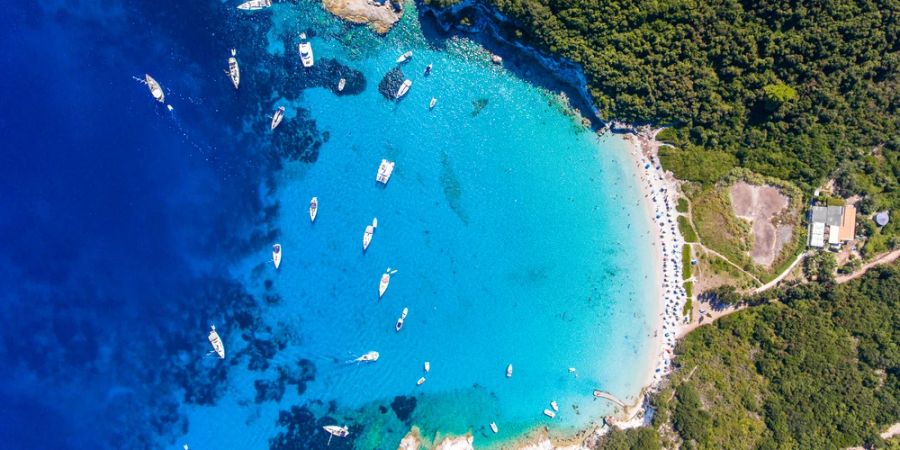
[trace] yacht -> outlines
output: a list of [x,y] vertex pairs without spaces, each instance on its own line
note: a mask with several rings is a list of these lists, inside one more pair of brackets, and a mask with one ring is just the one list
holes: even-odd
[[409,308],[405,307],[403,309],[400,317],[396,323],[395,328],[398,333],[401,329],[408,314],[408,309]]
[[218,355],[220,359],[224,359],[225,353],[224,346],[220,337],[216,331],[215,325],[213,325],[209,334],[208,338],[213,348],[213,351]]
[[511,364],[509,364],[506,369],[506,377],[509,378],[512,376],[513,372],[513,365]]
[[159,83],[152,77],[148,74],[145,74],[145,81],[152,95],[155,99],[161,103],[164,103],[165,101],[164,93]]
[[314,222],[316,218],[317,214],[318,206],[318,201],[317,197],[312,197],[309,208],[309,213],[311,221],[312,222]]
[[346,84],[346,80],[344,78],[340,78],[337,88],[338,91],[340,92],[344,90]]
[[404,96],[408,91],[412,84],[412,80],[406,79],[401,85],[398,90],[395,96],[398,99]]
[[394,167],[395,163],[387,160],[383,158],[378,170],[376,177],[376,181],[383,184],[387,184],[392,174]]
[[247,10],[252,11],[264,9],[270,7],[272,3],[271,0],[252,0],[242,3],[236,8],[242,10]]
[[240,72],[238,64],[236,57],[236,49],[231,49],[231,57],[229,57],[228,62],[229,69],[227,72],[235,88],[238,89],[240,81]]
[[490,425],[490,427],[493,432],[494,433],[498,433],[498,428],[495,422],[491,422]]
[[548,409],[544,409],[543,414],[549,417],[550,418],[555,418],[556,414],[552,411]]
[[359,357],[354,360],[356,362],[374,362],[378,360],[380,356],[380,354],[376,351],[371,351]]
[[273,115],[271,123],[271,130],[273,130],[282,122],[284,114],[285,108],[286,107],[280,106]]
[[399,57],[398,57],[396,61],[398,64],[403,63],[409,60],[413,56],[413,52],[411,51],[407,51]]
[[366,226],[364,233],[363,240],[363,248],[364,252],[366,251],[371,242],[373,235],[375,229],[377,228],[378,224],[377,218],[373,218],[372,224]]
[[433,66],[430,62],[426,67],[424,71],[424,76],[426,76],[430,75]]
[[437,103],[437,99],[434,97],[433,96],[429,103],[429,109],[433,109],[435,107]]
[[281,249],[281,245],[279,244],[274,244],[273,247],[273,251],[272,253],[274,266],[276,270],[279,268],[281,260],[282,254]]
[[306,41],[306,37],[305,33],[301,33],[300,37],[303,41],[298,44],[298,51],[300,55],[303,66],[307,68],[314,66],[314,56],[312,48],[310,43]]

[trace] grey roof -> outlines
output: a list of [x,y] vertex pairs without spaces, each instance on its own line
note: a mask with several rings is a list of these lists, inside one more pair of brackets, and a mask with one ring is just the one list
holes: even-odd
[[843,207],[839,206],[828,206],[827,209],[827,213],[825,223],[830,226],[842,226]]
[[811,217],[810,221],[813,223],[817,223],[819,222],[824,223],[826,220],[827,208],[818,206],[813,206],[811,209]]
[[887,211],[883,211],[876,214],[875,219],[875,221],[877,225],[882,227],[886,225],[889,221],[889,215]]

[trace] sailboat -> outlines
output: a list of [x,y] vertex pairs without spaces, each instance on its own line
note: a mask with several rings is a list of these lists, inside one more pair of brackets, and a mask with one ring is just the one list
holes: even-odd
[[317,197],[312,197],[310,204],[309,211],[311,222],[314,222],[316,218],[317,214],[318,206],[318,201]]
[[286,107],[280,106],[273,115],[271,123],[271,130],[273,130],[282,122],[284,114],[285,108]]
[[152,77],[148,74],[145,74],[145,81],[152,95],[155,99],[161,103],[165,103],[165,98],[164,93],[159,83]]
[[381,278],[379,288],[379,297],[383,297],[384,294],[389,284],[391,275],[397,272],[397,270],[392,270],[388,268]]
[[238,89],[240,81],[240,72],[237,60],[236,59],[236,49],[231,49],[231,56],[228,60],[229,69],[227,72],[235,88]]
[[273,247],[273,251],[272,253],[274,266],[276,270],[279,268],[281,260],[282,254],[281,249],[281,245],[279,244],[274,244]]
[[263,9],[270,7],[272,3],[271,0],[252,0],[242,3],[236,7],[238,8],[236,9],[253,11]]
[[412,80],[406,79],[401,85],[398,90],[395,96],[398,99],[404,96],[409,90],[412,84]]
[[349,436],[349,431],[347,426],[342,427],[335,425],[327,425],[322,428],[330,434],[327,446],[330,445],[331,439],[334,437],[341,437],[341,438]]
[[225,353],[224,346],[218,334],[214,325],[213,325],[209,334],[208,338],[213,348],[213,351],[218,355],[220,359],[224,359]]
[[363,240],[363,248],[364,252],[366,251],[371,242],[374,232],[378,225],[377,218],[373,218],[372,224],[366,226],[364,233]]
[[380,355],[377,351],[371,351],[353,360],[355,362],[374,362],[379,359]]
[[409,308],[405,307],[403,309],[400,317],[396,323],[395,328],[398,333],[401,329],[408,314],[408,309]]

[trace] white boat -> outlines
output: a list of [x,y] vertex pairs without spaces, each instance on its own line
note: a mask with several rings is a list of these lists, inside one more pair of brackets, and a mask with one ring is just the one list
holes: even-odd
[[509,364],[506,369],[506,377],[509,378],[512,376],[513,372],[513,365],[511,364]]
[[553,411],[546,409],[544,409],[543,414],[551,418],[554,418],[556,415]]
[[152,77],[148,74],[145,74],[145,81],[152,95],[155,99],[161,103],[164,103],[165,101],[164,93],[159,83]]
[[363,250],[366,251],[371,242],[374,232],[378,225],[377,218],[373,218],[372,224],[366,226],[364,233],[363,240]]
[[571,373],[575,373],[576,371],[577,370],[573,367],[569,367],[571,368],[568,368],[568,372]]
[[412,80],[406,79],[401,85],[394,97],[398,99],[404,96],[408,91],[412,84]]
[[387,160],[383,158],[378,170],[376,177],[376,181],[383,184],[387,184],[391,176],[394,169],[395,163]]
[[312,197],[311,201],[310,202],[309,213],[311,221],[312,222],[314,222],[316,218],[317,214],[318,206],[318,201],[317,197]]
[[242,3],[236,8],[242,10],[247,10],[252,11],[264,9],[270,7],[272,3],[271,0],[252,0]]
[[383,297],[383,296],[385,292],[388,287],[390,280],[390,272],[388,271],[383,274],[380,281],[379,290],[379,297]]
[[498,433],[498,428],[495,422],[491,422],[490,425],[491,430],[495,433]]
[[227,72],[235,88],[238,89],[240,81],[240,72],[238,64],[236,57],[236,49],[231,49],[231,56],[228,60],[229,69]]
[[272,253],[274,266],[276,270],[279,268],[281,260],[282,255],[281,246],[280,244],[274,244],[273,247],[273,251]]
[[342,77],[339,81],[337,88],[338,91],[340,92],[344,90],[346,84],[346,80],[343,78]]
[[310,43],[306,41],[306,37],[305,33],[301,33],[300,37],[303,41],[298,44],[298,51],[300,55],[301,61],[304,67],[308,68],[314,66],[314,57],[313,50]]
[[430,370],[430,362],[428,361],[427,360],[424,364],[424,370],[427,374]]
[[273,130],[282,122],[284,114],[285,108],[286,107],[280,106],[275,112],[272,118],[271,125],[271,130]]
[[213,351],[218,355],[220,359],[224,359],[225,355],[224,345],[220,337],[216,331],[215,325],[213,325],[209,334],[208,338],[213,348]]
[[551,401],[550,404],[553,410],[557,412],[559,411],[558,405],[556,401]]
[[411,51],[407,51],[397,58],[396,62],[399,64],[399,63],[403,63],[409,60],[413,56],[413,52]]
[[378,360],[380,356],[380,354],[376,351],[371,351],[359,357],[354,360],[356,362],[373,362]]
[[430,62],[426,67],[424,71],[424,76],[426,76],[430,75],[433,66]]
[[423,385],[426,380],[427,379],[423,376],[418,380],[416,384],[419,385]]
[[431,98],[429,105],[429,109],[433,109],[436,105],[437,103],[437,99],[434,97]]
[[398,333],[401,329],[408,314],[408,309],[409,308],[405,307],[403,309],[400,317],[396,323],[395,328]]
[[349,435],[348,426],[341,427],[336,425],[328,425],[323,427],[324,430],[333,436],[338,437],[345,437]]

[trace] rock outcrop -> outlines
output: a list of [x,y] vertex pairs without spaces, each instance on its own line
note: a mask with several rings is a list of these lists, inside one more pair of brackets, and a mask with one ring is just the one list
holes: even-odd
[[403,8],[400,0],[323,0],[324,7],[331,13],[343,19],[353,23],[369,25],[376,33],[385,34],[399,21],[403,14]]

